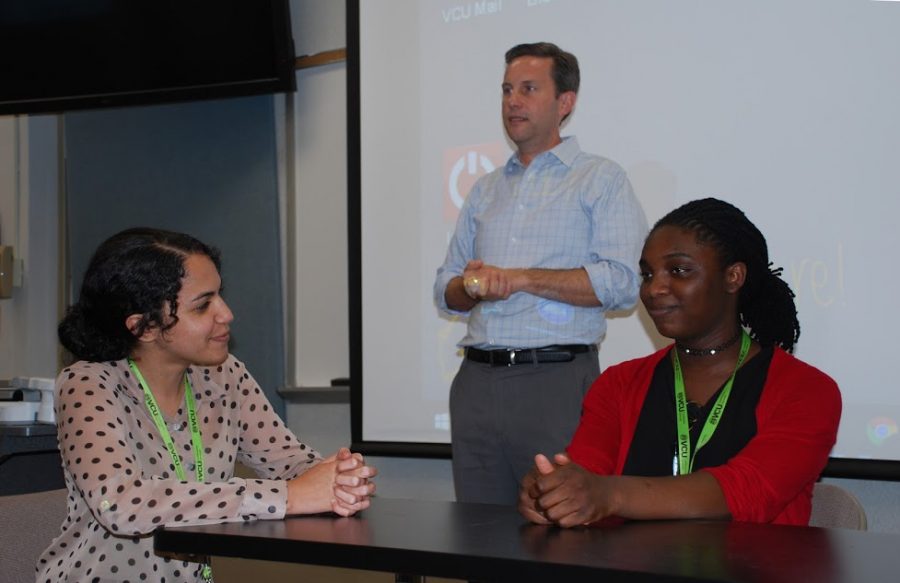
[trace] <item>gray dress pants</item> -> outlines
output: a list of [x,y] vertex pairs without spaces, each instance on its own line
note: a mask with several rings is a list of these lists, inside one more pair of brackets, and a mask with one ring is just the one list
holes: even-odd
[[504,367],[464,360],[451,386],[450,397],[452,464],[457,501],[516,505],[520,481],[533,466],[534,455],[541,452],[549,457],[565,450],[579,422],[583,398],[600,371],[597,351],[576,354],[573,361],[562,363],[524,364]]

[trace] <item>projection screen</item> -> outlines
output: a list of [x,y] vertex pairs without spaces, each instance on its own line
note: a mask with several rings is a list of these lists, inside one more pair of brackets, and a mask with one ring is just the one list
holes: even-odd
[[[351,369],[354,442],[372,452],[447,455],[449,438],[448,387],[459,365],[465,322],[440,317],[431,299],[435,270],[443,260],[460,205],[476,178],[505,163],[511,152],[499,115],[505,49],[522,42],[551,41],[578,55],[583,77],[577,108],[561,133],[576,136],[584,150],[614,159],[626,169],[651,224],[669,209],[694,198],[717,196],[740,206],[767,236],[771,257],[795,292],[802,329],[796,355],[834,376],[843,391],[844,413],[831,465],[857,476],[900,478],[900,392],[892,382],[893,288],[900,279],[886,261],[900,246],[896,221],[900,204],[900,33],[900,2],[864,0],[524,0],[463,1],[363,0],[348,5],[351,246]],[[601,367],[648,353],[668,341],[657,336],[641,306],[629,314],[612,314],[600,351]]]

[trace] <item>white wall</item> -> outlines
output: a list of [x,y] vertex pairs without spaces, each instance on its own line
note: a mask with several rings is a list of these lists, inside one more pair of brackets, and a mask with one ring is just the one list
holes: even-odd
[[16,376],[55,377],[57,368],[56,327],[59,318],[58,307],[59,288],[58,233],[58,120],[57,116],[16,117],[0,117],[0,244],[14,246],[15,256],[22,260],[22,286],[14,288],[12,299],[0,299],[0,380]]
[[293,212],[293,227],[297,245],[286,253],[293,253],[295,264],[292,280],[294,287],[296,340],[291,349],[295,366],[287,365],[297,386],[328,386],[332,378],[349,376],[348,336],[347,223],[346,100],[345,66],[341,63],[298,71],[297,76],[298,91],[294,96],[295,145],[294,170],[296,178],[295,205],[287,207]]
[[[348,335],[348,286],[346,265],[347,249],[346,79],[344,62],[297,71],[297,87],[285,122],[293,136],[293,151],[287,154],[293,158],[293,186],[286,194],[293,199],[286,206],[288,225],[294,229],[287,235],[288,243],[285,255],[292,268],[288,270],[288,305],[293,307],[294,314],[290,324],[294,332],[288,338],[288,382],[298,386],[328,386],[332,378],[349,376]],[[325,0],[301,0],[291,4],[295,52],[299,57],[345,47],[344,3]]]

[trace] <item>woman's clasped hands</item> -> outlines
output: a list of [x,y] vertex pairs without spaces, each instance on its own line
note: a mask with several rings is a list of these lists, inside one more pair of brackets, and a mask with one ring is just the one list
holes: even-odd
[[288,496],[286,514],[306,514],[332,511],[341,516],[350,516],[369,507],[371,497],[375,491],[375,483],[369,480],[378,474],[376,468],[367,465],[362,455],[358,453],[352,453],[348,448],[340,448],[337,452],[302,474],[288,481]]
[[523,516],[532,522],[539,524],[553,524],[568,527],[592,523],[613,514],[613,490],[610,486],[610,478],[596,475],[571,462],[567,455],[561,453],[555,455],[552,462],[545,456],[540,454],[535,457],[535,466],[523,480],[520,490],[518,509]]

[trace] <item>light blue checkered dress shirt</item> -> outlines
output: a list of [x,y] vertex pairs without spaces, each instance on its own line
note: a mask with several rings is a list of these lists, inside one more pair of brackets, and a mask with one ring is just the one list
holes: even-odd
[[478,180],[464,203],[443,265],[437,271],[434,292],[435,303],[444,314],[457,314],[446,305],[445,292],[448,281],[462,274],[467,262],[475,258],[497,267],[563,269],[584,267],[602,307],[579,307],[519,292],[500,302],[480,301],[468,315],[468,331],[459,345],[486,349],[509,348],[531,348],[557,344],[593,344],[599,342],[606,330],[605,311],[631,308],[636,303],[639,284],[638,261],[648,225],[624,170],[613,161],[581,151],[576,139],[570,136],[554,148],[539,155],[525,168],[514,154],[504,166]]

